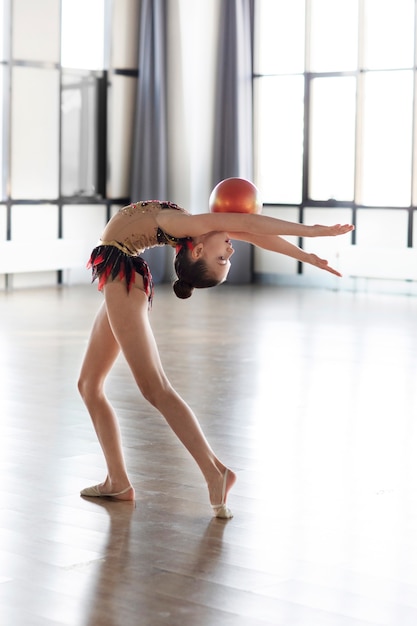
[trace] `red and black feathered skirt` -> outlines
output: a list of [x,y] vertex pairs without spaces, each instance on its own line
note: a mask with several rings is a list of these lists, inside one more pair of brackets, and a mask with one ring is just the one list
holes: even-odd
[[114,245],[99,245],[93,249],[86,267],[92,270],[92,282],[98,279],[98,289],[101,291],[108,280],[113,280],[117,279],[125,281],[128,293],[135,281],[135,273],[141,274],[143,280],[145,292],[148,297],[149,306],[151,308],[154,290],[154,286],[151,272],[148,264],[140,255],[132,256],[124,252]]

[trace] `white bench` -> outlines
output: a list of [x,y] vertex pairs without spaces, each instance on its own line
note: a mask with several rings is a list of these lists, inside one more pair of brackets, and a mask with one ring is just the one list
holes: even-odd
[[359,245],[342,248],[338,254],[337,266],[343,275],[362,278],[369,278],[395,280],[406,280],[417,281],[417,248],[406,248],[402,249],[394,248],[373,248]]
[[85,267],[86,258],[85,247],[85,242],[77,240],[66,240],[62,239],[52,240],[42,240],[36,239],[27,242],[21,241],[6,241],[0,242],[0,274],[7,274],[61,270],[65,269]]

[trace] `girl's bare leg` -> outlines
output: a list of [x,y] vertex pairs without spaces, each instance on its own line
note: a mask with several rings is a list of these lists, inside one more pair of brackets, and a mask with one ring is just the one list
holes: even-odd
[[[195,416],[189,407],[173,388],[167,378],[161,363],[159,353],[149,321],[147,296],[141,289],[134,286],[128,295],[124,282],[114,281],[105,285],[104,292],[108,319],[114,336],[124,355],[139,388],[146,399],[161,412],[174,432],[196,461],[207,482],[211,504],[220,504],[222,500],[222,487],[225,491],[224,500],[237,478],[231,470],[226,471],[226,467],[217,457],[209,445]],[[120,454],[118,453],[116,465],[120,467]],[[136,275],[137,285],[140,286],[140,279]]]
[[[102,484],[97,486],[102,495],[120,492],[130,486],[123,453],[120,430],[117,418],[113,409],[106,397],[104,390],[105,379],[121,350],[111,330],[104,302],[96,316],[81,370],[78,385],[80,393],[90,414],[99,441],[105,457],[108,473],[106,480]],[[133,487],[117,498],[125,500],[133,500],[135,496]]]

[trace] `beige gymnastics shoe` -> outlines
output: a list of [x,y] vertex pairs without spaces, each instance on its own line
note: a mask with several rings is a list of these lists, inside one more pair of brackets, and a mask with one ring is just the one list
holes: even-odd
[[226,506],[225,501],[226,487],[227,485],[228,469],[226,468],[223,479],[221,504],[215,505],[211,505],[215,516],[217,518],[225,519],[229,519],[233,517],[233,514],[230,509]]
[[84,488],[80,493],[81,496],[92,497],[115,497],[123,495],[134,487],[130,486],[119,492],[113,493],[101,493],[99,489],[99,485]]

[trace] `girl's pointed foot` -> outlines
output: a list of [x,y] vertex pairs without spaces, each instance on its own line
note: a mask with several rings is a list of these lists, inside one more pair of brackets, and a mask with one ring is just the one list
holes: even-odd
[[215,518],[228,519],[233,518],[233,513],[226,505],[226,501],[227,495],[236,480],[236,476],[226,468],[223,477],[221,500],[220,504],[211,504]]

